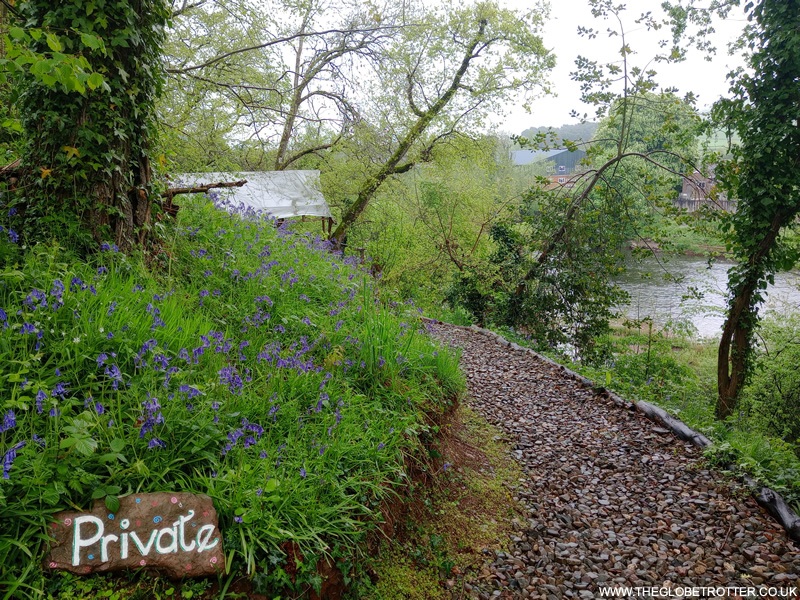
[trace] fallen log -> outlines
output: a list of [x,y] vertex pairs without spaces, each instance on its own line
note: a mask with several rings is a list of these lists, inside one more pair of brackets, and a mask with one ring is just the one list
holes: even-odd
[[784,528],[787,532],[790,538],[796,542],[800,542],[800,518],[785,501],[782,496],[770,488],[761,486],[759,483],[749,476],[745,475],[743,478],[745,482],[751,490],[758,504],[768,511]]
[[247,183],[247,179],[231,182],[221,182],[211,183],[197,186],[169,188],[161,195],[168,200],[163,207],[164,211],[171,216],[175,216],[181,206],[173,204],[172,200],[175,195],[183,194],[204,193],[217,188],[224,188],[241,187]]
[[240,187],[246,184],[248,180],[238,180],[240,181],[228,182],[219,182],[190,187],[184,187],[168,188],[162,195],[162,197],[170,198],[179,194],[204,193],[216,188],[223,188]]

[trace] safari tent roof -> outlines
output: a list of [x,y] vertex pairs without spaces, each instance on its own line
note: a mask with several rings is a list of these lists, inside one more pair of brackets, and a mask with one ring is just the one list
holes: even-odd
[[218,189],[218,193],[229,199],[235,204],[241,203],[254,209],[266,212],[277,218],[308,216],[331,217],[331,212],[320,190],[319,170],[296,170],[292,171],[226,172],[181,174],[177,178],[183,183],[196,186],[225,181],[247,180],[246,184],[240,187]]

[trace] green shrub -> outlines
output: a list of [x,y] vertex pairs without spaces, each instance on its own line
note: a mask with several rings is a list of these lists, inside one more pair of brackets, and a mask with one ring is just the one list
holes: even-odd
[[755,359],[751,376],[743,392],[738,409],[756,431],[775,436],[794,446],[796,452],[800,453],[800,372],[798,368],[800,361],[800,315],[791,314],[782,316],[779,323],[777,319],[766,319],[761,329],[761,344]]

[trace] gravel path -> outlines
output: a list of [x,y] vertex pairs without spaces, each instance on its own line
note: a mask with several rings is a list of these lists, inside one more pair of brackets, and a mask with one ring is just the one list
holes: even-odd
[[471,405],[512,439],[514,454],[526,474],[516,493],[527,515],[509,544],[509,552],[492,555],[480,573],[464,587],[473,598],[600,598],[599,588],[622,586],[696,587],[725,586],[778,587],[800,598],[800,553],[777,524],[758,507],[745,488],[704,467],[701,450],[678,439],[637,412],[624,409],[559,373],[557,369],[525,351],[510,349],[481,334],[447,325],[434,325],[432,333],[442,341],[463,348],[462,365],[468,379]]

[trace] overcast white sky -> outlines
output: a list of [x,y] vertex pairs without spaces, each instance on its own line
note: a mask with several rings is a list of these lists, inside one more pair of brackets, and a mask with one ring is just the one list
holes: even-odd
[[[552,88],[559,96],[535,100],[531,105],[531,113],[527,114],[520,106],[509,106],[509,114],[498,121],[498,125],[503,132],[518,134],[527,127],[544,125],[555,126],[578,121],[569,115],[572,109],[593,115],[594,109],[579,102],[579,85],[570,79],[569,74],[575,67],[575,59],[579,54],[604,63],[619,60],[619,38],[610,39],[602,33],[592,40],[577,35],[577,26],[581,25],[605,32],[612,22],[593,19],[587,0],[551,0],[551,17],[545,25],[543,35],[546,46],[555,52],[557,64],[551,75]],[[718,49],[716,59],[709,63],[697,52],[692,53],[687,61],[675,65],[655,64],[650,66],[660,73],[657,79],[664,87],[678,86],[681,94],[692,90],[698,98],[698,108],[705,108],[727,92],[728,88],[725,77],[732,67],[740,65],[739,58],[728,56],[727,43],[737,37],[745,22],[743,14],[738,12],[735,17],[716,26],[717,32],[714,40]],[[643,12],[650,11],[654,14],[662,14],[660,7],[661,0],[628,0],[625,23],[628,45],[637,53],[633,60],[634,64],[644,67],[658,51],[658,40],[668,36],[667,31],[650,32],[634,22]],[[531,2],[524,0],[504,0],[509,8],[524,9],[531,6]]]

